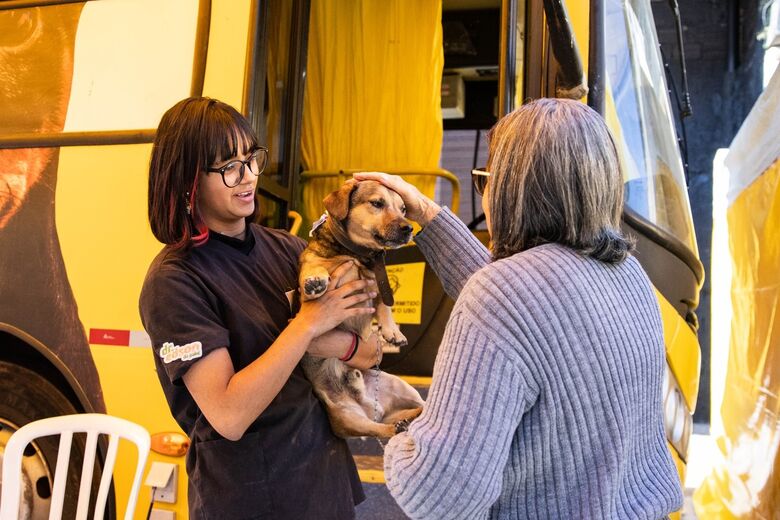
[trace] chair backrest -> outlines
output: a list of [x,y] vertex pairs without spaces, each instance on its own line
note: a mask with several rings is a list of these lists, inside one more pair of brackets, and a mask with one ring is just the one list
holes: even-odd
[[0,520],[16,520],[20,503],[22,462],[23,453],[28,444],[39,437],[59,435],[60,440],[51,499],[50,519],[61,519],[71,447],[74,433],[86,433],[87,437],[79,489],[76,520],[85,520],[88,514],[95,459],[100,434],[109,434],[109,442],[95,506],[94,519],[103,519],[120,438],[124,438],[134,443],[138,449],[138,460],[130,495],[128,499],[125,519],[130,520],[134,512],[140,488],[142,475],[150,447],[150,435],[143,427],[123,419],[102,414],[76,414],[48,418],[32,422],[22,427],[11,435],[5,448],[2,470],[2,493],[0,497]]

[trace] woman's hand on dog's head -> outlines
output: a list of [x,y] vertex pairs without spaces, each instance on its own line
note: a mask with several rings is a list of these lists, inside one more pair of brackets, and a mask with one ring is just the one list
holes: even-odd
[[391,175],[383,172],[359,172],[353,174],[354,179],[360,181],[367,180],[371,180],[379,182],[388,188],[396,192],[402,199],[406,207],[406,218],[416,222],[422,226],[427,225],[439,212],[441,208],[438,204],[421,193],[416,187],[399,176],[395,175]]
[[349,318],[363,315],[372,314],[375,310],[372,304],[365,306],[361,304],[374,299],[377,296],[374,279],[359,279],[340,284],[340,278],[355,266],[351,260],[341,265],[332,273],[328,289],[323,295],[316,299],[302,302],[300,310],[291,323],[305,327],[316,337],[336,327]]

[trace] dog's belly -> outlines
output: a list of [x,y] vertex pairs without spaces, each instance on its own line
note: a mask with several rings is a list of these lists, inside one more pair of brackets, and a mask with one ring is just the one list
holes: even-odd
[[[317,396],[326,407],[333,432],[343,438],[362,436],[390,437],[399,431],[398,427],[402,423],[406,424],[420,414],[424,402],[415,389],[395,376],[381,372],[363,371],[351,368],[339,360],[316,358],[305,353],[301,361],[301,365]],[[301,256],[301,271],[299,277],[302,295],[312,298],[319,297],[329,285],[331,273],[345,262],[353,262],[352,257],[344,256],[327,257],[316,254],[316,243],[312,242]],[[399,336],[405,341],[392,320],[389,309],[383,305],[379,297],[359,304],[364,307],[374,306],[376,313],[350,318],[344,321],[338,328],[358,334],[362,340],[359,348],[372,348],[369,340],[372,330],[372,320],[376,317],[384,340],[392,342]],[[358,279],[375,279],[374,272],[356,265],[340,278],[339,285]],[[372,392],[367,390],[367,384],[372,384]]]
[[345,398],[351,398],[360,403],[365,402],[365,386],[363,382],[362,374],[359,370],[351,368],[339,360],[334,358],[324,359],[305,354],[301,361],[302,368],[318,396],[324,399],[327,404],[334,404]]

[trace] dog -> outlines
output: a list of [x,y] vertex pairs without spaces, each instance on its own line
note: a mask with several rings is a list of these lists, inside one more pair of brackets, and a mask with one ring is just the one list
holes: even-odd
[[[392,293],[384,267],[385,248],[399,248],[411,240],[412,227],[405,218],[405,208],[400,196],[376,181],[350,181],[324,199],[326,214],[313,227],[309,244],[300,257],[300,289],[303,300],[315,299],[325,293],[330,283],[330,273],[346,261],[354,261],[355,265],[340,280],[341,284],[360,278],[376,279],[379,294],[375,301],[375,314],[347,319],[340,328],[356,333],[364,341],[372,331],[372,318],[376,318],[379,333],[386,342],[399,347],[408,344],[392,316]],[[390,437],[406,428],[409,422],[421,413],[424,402],[418,392],[410,385],[396,376],[379,371],[363,371],[351,368],[338,359],[323,359],[305,355],[302,361],[302,367],[316,394],[325,405],[334,433],[343,438],[359,436]]]

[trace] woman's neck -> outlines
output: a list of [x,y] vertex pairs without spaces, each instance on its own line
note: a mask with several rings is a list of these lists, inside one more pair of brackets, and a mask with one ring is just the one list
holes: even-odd
[[241,240],[245,238],[247,228],[246,224],[243,220],[239,225],[229,227],[221,226],[208,226],[211,230],[220,234]]

